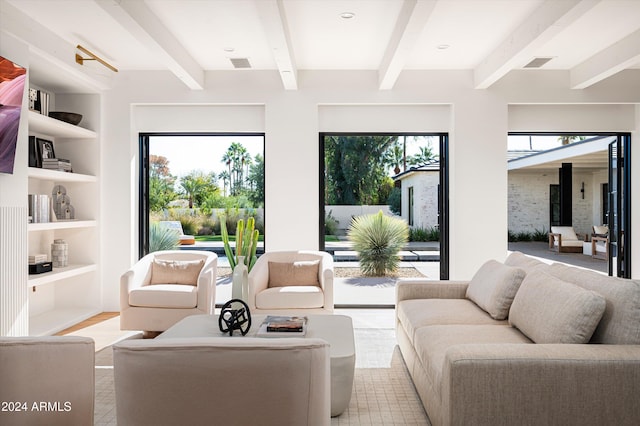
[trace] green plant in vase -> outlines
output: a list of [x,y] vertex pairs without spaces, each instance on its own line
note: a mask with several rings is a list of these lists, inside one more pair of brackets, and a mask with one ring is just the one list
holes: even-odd
[[220,226],[225,253],[229,261],[232,270],[242,259],[250,272],[257,259],[256,253],[259,237],[259,232],[255,227],[255,221],[254,217],[249,217],[246,222],[242,219],[238,220],[236,230],[236,236],[235,253],[230,245],[225,216],[220,216]]

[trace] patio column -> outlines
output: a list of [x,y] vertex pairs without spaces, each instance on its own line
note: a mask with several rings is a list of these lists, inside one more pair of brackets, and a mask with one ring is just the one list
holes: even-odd
[[559,170],[560,201],[560,226],[572,226],[572,163],[562,163],[562,166]]

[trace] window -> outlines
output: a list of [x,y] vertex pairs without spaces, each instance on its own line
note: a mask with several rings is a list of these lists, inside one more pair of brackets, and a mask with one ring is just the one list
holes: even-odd
[[220,217],[224,215],[230,235],[235,233],[235,224],[240,218],[254,217],[260,234],[264,236],[264,134],[179,134],[140,134],[140,244],[139,255],[164,248],[155,243],[161,239],[155,237],[155,223],[162,228],[167,222],[180,223],[184,235],[194,235],[198,248],[224,253],[221,249],[220,239]]
[[409,226],[413,226],[414,224],[414,187],[412,186],[408,188],[408,222]]

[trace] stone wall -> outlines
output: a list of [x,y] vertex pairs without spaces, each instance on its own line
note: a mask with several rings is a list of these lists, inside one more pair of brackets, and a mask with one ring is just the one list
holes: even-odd
[[[551,184],[558,184],[558,173],[554,170],[549,171],[509,171],[508,186],[508,229],[512,232],[533,232],[541,230],[548,231],[550,226],[549,188]],[[600,224],[602,208],[601,203],[601,188],[604,178],[602,173],[578,172],[573,172],[573,198],[572,205],[573,227],[578,234],[590,234],[594,224]],[[584,199],[581,191],[584,182]]]

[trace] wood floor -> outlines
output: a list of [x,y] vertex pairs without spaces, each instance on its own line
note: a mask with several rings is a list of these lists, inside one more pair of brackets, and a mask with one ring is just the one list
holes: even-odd
[[119,316],[119,312],[103,312],[92,317],[73,326],[59,332],[55,335],[65,335],[74,332],[110,319]]

